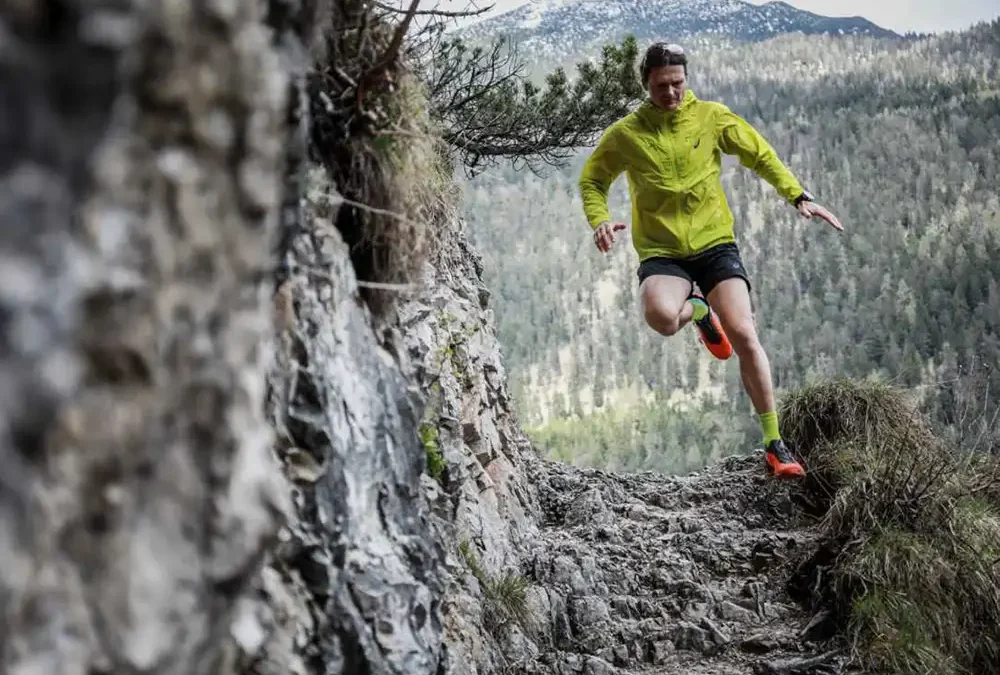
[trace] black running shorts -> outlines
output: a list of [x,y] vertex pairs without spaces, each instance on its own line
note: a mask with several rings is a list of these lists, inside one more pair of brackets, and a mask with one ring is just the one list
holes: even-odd
[[751,285],[736,243],[723,243],[686,258],[653,257],[645,260],[639,265],[637,272],[640,284],[647,278],[654,275],[663,275],[681,277],[695,284],[706,297],[716,285],[725,279],[737,277],[745,281],[749,290]]

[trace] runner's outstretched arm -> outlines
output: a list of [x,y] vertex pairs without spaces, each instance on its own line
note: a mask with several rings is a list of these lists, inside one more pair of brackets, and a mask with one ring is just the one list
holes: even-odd
[[737,156],[742,165],[752,170],[776,189],[780,196],[790,204],[795,205],[803,217],[809,218],[815,215],[821,217],[837,230],[843,230],[843,226],[835,216],[824,207],[810,201],[801,201],[796,205],[796,199],[805,192],[804,188],[788,168],[782,162],[771,144],[748,122],[725,106],[720,104],[721,111],[716,124],[716,130],[719,146],[724,153]]
[[616,128],[612,126],[605,131],[594,150],[585,163],[578,182],[583,204],[583,209],[588,222],[594,231],[595,244],[601,252],[606,252],[614,241],[614,231],[626,228],[625,223],[613,223],[608,206],[608,194],[611,186],[624,169],[624,161],[618,145]]

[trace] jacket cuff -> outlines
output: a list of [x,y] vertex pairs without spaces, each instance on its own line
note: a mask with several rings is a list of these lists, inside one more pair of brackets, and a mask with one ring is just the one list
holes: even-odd
[[599,215],[592,219],[591,218],[589,223],[592,230],[596,230],[600,225],[603,222],[612,220],[610,213]]
[[813,201],[814,199],[813,195],[806,189],[802,188],[803,189],[798,190],[790,200],[791,205],[797,207],[800,201]]

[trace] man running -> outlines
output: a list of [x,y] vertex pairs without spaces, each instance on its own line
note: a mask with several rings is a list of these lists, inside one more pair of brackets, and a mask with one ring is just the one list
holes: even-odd
[[692,320],[706,348],[718,359],[728,359],[734,351],[738,358],[742,381],[759,418],[765,446],[767,471],[781,477],[801,477],[805,472],[791,454],[780,436],[768,358],[757,336],[752,311],[749,279],[735,242],[734,220],[721,185],[721,153],[733,155],[767,182],[806,219],[817,215],[839,231],[844,229],[836,217],[817,203],[779,159],[773,147],[749,124],[721,103],[700,100],[686,87],[687,58],[681,46],[658,43],[648,47],[640,66],[642,84],[649,97],[635,110],[607,128],[583,169],[579,181],[585,214],[594,232],[594,243],[605,254],[615,241],[615,233],[628,225],[613,221],[608,209],[608,190],[623,171],[627,175],[632,206],[632,242],[640,260],[638,271],[642,308],[647,324],[663,336],[671,336]]

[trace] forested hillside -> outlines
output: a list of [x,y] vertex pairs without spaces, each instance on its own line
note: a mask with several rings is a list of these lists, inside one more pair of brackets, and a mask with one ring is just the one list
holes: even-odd
[[[966,402],[985,404],[1000,382],[988,366],[1000,359],[1000,198],[1000,21],[962,33],[909,41],[870,38],[790,35],[729,49],[692,48],[689,81],[698,96],[722,100],[761,130],[800,179],[844,222],[847,231],[840,235],[821,221],[804,221],[756,176],[729,160],[723,181],[737,222],[737,236],[753,281],[758,324],[772,363],[779,393],[821,376],[877,374],[916,388],[942,425],[955,421]],[[475,241],[485,255],[487,283],[496,293],[497,320],[520,415],[542,448],[558,459],[610,467],[685,471],[758,442],[754,413],[741,387],[735,359],[722,364],[709,358],[690,328],[666,341],[644,325],[637,310],[636,258],[626,235],[606,257],[593,248],[577,194],[576,180],[586,153],[584,149],[563,167],[540,175],[497,168],[466,183],[466,207]],[[612,213],[630,219],[624,176],[613,187]]]

